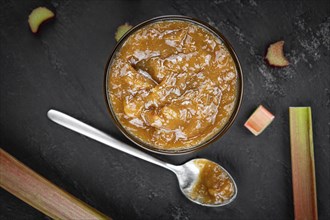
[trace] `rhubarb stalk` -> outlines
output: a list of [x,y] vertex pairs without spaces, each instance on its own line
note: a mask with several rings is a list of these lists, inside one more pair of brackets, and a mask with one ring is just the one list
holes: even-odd
[[50,217],[54,219],[111,219],[76,198],[68,193],[62,190],[17,160],[0,148],[0,186],[22,200]]
[[289,107],[290,123],[290,132],[291,152],[292,174],[293,191],[294,207],[295,219],[298,220],[306,219],[311,220],[317,220],[318,218],[317,210],[316,189],[314,154],[312,124],[311,107]]

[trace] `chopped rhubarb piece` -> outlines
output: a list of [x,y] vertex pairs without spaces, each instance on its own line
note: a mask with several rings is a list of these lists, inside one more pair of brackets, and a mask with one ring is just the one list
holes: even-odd
[[45,7],[40,7],[36,8],[31,12],[29,16],[28,21],[30,28],[33,33],[37,33],[38,30],[40,25],[46,21],[54,17],[55,16],[53,12],[47,8]]
[[133,27],[127,23],[126,23],[123,25],[119,26],[115,34],[115,40],[118,42],[123,35],[129,30]]
[[289,63],[285,56],[283,51],[284,41],[279,41],[275,43],[274,43],[269,46],[267,51],[266,58],[268,60],[269,64],[278,67],[284,67],[289,65]]
[[260,105],[249,118],[244,125],[247,129],[248,129],[256,136],[263,132],[264,129],[272,122],[275,117],[273,114],[272,114],[265,108],[261,105]]

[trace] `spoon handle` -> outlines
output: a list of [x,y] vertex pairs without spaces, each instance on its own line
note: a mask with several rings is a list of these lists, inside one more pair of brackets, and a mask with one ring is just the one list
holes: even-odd
[[166,163],[145,153],[126,144],[97,129],[78,120],[68,115],[63,113],[56,110],[50,109],[47,114],[48,118],[56,123],[74,131],[104,144],[111,147],[131,155],[149,162],[160,166],[168,169],[174,171],[176,166]]

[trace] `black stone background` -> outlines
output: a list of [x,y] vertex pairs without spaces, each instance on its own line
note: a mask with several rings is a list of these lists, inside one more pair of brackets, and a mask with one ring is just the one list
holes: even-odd
[[[330,149],[330,102],[329,49],[330,3],[326,1],[232,1],[226,0],[202,1],[149,1],[145,0],[99,1],[26,1],[0,0],[0,90],[1,94],[0,135],[0,146],[30,167],[57,185],[104,213],[117,219],[294,219],[293,207],[288,117],[288,106],[312,106],[319,219],[330,219]],[[103,88],[104,67],[111,51],[115,45],[114,34],[118,26],[126,22],[134,25],[149,18],[168,14],[178,14],[192,16],[207,22],[219,29],[230,41],[238,54],[244,73],[244,98],[237,120],[225,136],[204,150],[182,156],[155,156],[169,162],[180,164],[192,158],[203,157],[213,160],[224,166],[236,179],[239,191],[236,201],[230,205],[218,208],[201,207],[188,201],[180,192],[175,176],[168,171],[105,146],[57,125],[47,119],[46,113],[51,107],[66,112],[128,143],[109,117],[104,99]],[[0,194],[0,219],[48,219],[43,214],[1,189]],[[254,137],[242,124],[259,104],[266,106],[276,117],[273,123],[258,137]],[[43,26],[39,35],[31,34],[26,21],[31,10],[38,6],[47,6],[56,12],[56,19]],[[270,67],[263,60],[266,48],[270,43],[285,39],[285,51],[291,66],[281,69]]]

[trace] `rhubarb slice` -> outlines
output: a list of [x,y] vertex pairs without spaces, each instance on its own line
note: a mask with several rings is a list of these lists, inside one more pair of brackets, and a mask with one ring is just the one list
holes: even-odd
[[318,219],[317,209],[316,186],[314,156],[313,136],[312,127],[312,122],[311,107],[289,107],[290,125],[290,133],[291,153],[292,175],[295,220],[305,219],[314,220]]
[[115,40],[118,42],[123,35],[129,30],[133,27],[127,23],[126,23],[123,25],[119,26],[115,34]]
[[272,114],[265,108],[261,105],[260,105],[249,118],[244,125],[247,129],[251,131],[255,136],[257,136],[264,131],[267,126],[272,122],[275,117],[273,114]]
[[266,58],[270,65],[271,65],[278,67],[284,67],[289,65],[289,63],[285,56],[283,51],[284,41],[279,41],[275,43],[274,43],[269,46],[267,51]]
[[30,28],[33,33],[37,33],[38,30],[40,25],[46,21],[54,17],[55,16],[53,12],[47,8],[45,7],[40,7],[36,8],[31,12],[29,16],[28,21]]

